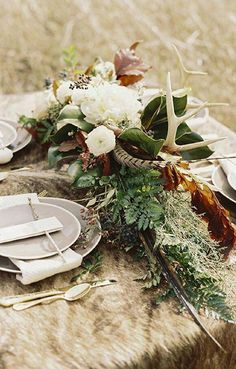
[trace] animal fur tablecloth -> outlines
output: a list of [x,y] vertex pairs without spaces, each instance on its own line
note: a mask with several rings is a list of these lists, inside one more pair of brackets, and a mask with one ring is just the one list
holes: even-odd
[[[117,278],[118,284],[94,290],[90,294],[80,301],[70,303],[58,301],[50,305],[40,306],[21,312],[0,308],[0,369],[107,369],[119,368],[134,369],[227,369],[236,368],[236,326],[211,320],[203,319],[208,328],[227,350],[226,354],[220,351],[199,329],[189,317],[178,313],[177,305],[174,301],[162,303],[158,308],[152,302],[152,292],[144,292],[140,283],[133,280],[142,274],[144,266],[136,262],[128,255],[101,243],[100,247],[104,253],[104,263],[96,277],[103,278]],[[0,184],[0,194],[5,195],[48,190],[48,195],[75,199],[79,195],[78,191],[70,191],[67,177],[48,170],[45,155],[40,146],[32,143],[28,148],[17,154],[10,165],[14,166],[31,164],[33,168],[32,172],[16,173]],[[1,286],[0,291],[1,296],[36,291],[66,285],[79,270],[74,270],[26,287],[17,282],[14,275],[0,271]],[[28,113],[38,94],[15,96],[1,96],[0,101],[0,115],[16,119],[16,113]],[[211,118],[209,124],[202,128],[203,133],[213,131],[230,138],[224,145],[224,152],[235,150],[235,138],[234,134]]]

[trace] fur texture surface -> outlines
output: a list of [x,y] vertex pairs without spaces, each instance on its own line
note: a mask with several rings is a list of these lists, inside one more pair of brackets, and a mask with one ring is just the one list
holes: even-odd
[[[41,369],[156,369],[236,369],[236,326],[226,323],[203,319],[207,326],[228,352],[223,353],[202,333],[189,317],[178,313],[176,301],[164,302],[157,308],[153,303],[155,291],[143,292],[141,283],[134,280],[144,272],[145,265],[133,261],[132,257],[116,249],[112,246],[101,243],[98,247],[104,252],[104,263],[98,274],[93,277],[118,279],[117,285],[95,289],[82,300],[74,302],[57,301],[49,305],[37,306],[29,310],[18,312],[8,308],[0,308],[0,369]],[[0,195],[13,194],[33,191],[38,193],[43,190],[48,190],[48,195],[74,199],[80,195],[69,189],[67,178],[46,169],[45,153],[38,147],[28,148],[17,155],[9,165],[32,165],[34,172],[19,173],[0,183]],[[21,285],[12,274],[0,272],[0,292],[1,296],[31,292],[67,285],[72,277],[77,274],[78,270],[74,270],[28,286]]]

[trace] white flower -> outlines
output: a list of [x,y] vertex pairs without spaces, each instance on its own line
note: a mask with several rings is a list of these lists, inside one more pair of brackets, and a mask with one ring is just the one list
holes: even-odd
[[84,102],[90,98],[93,93],[92,89],[99,86],[99,85],[103,85],[105,81],[100,77],[102,76],[98,76],[94,77],[91,77],[91,79],[88,85],[87,84],[87,88],[81,89],[83,88],[75,88],[73,89],[71,98],[72,104],[76,105],[80,105]]
[[76,88],[72,91],[71,101],[72,99],[72,104],[79,105],[86,100],[87,97],[89,93],[88,94],[88,89],[84,89]]
[[32,111],[32,117],[38,120],[42,118],[47,115],[48,109],[55,104],[57,104],[57,101],[53,93],[52,89],[50,89],[43,92],[43,93],[39,95],[34,108]]
[[111,151],[115,148],[116,144],[116,141],[114,132],[106,127],[101,125],[88,134],[86,141],[87,147],[88,145],[89,150],[94,156],[98,156],[107,153]]
[[58,88],[56,92],[56,94],[58,101],[62,104],[63,104],[69,101],[72,95],[73,91],[74,90],[70,88],[73,83],[72,81],[63,81]]
[[81,110],[84,115],[86,121],[95,125],[99,125],[104,123],[122,128],[126,128],[136,126],[140,126],[140,111],[142,107],[141,103],[138,100],[138,95],[136,91],[128,89],[127,87],[117,85],[104,82],[104,83],[92,88],[88,88],[86,98],[81,105]]
[[104,62],[103,60],[99,60],[94,66],[93,71],[94,72],[96,76],[101,76],[102,79],[109,81],[115,81],[117,76],[116,77],[115,67],[113,63],[111,62]]

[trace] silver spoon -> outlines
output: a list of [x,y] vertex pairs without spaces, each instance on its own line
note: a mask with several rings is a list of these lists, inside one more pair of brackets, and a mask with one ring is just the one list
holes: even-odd
[[[76,286],[71,284],[64,287],[60,287],[56,289],[47,290],[30,293],[26,294],[14,295],[10,296],[0,297],[0,306],[7,307],[25,302],[34,301],[40,298],[49,297],[51,297],[55,295],[59,295],[63,294],[73,287]],[[85,283],[90,284],[92,288],[98,287],[102,287],[117,283],[116,279],[103,279],[105,280],[101,280],[89,281],[85,282],[76,284],[76,285],[80,285]]]
[[36,305],[41,304],[48,304],[59,299],[62,299],[68,301],[74,301],[81,298],[87,294],[90,290],[92,288],[90,283],[84,283],[83,284],[77,285],[71,288],[67,291],[66,292],[59,295],[52,296],[43,298],[28,302],[24,303],[21,303],[13,305],[13,309],[18,311],[27,309]]

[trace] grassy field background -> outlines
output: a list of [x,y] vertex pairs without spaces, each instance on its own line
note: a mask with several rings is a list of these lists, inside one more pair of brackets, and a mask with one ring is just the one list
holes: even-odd
[[147,76],[159,87],[165,87],[166,72],[171,70],[174,87],[178,88],[177,60],[171,46],[172,42],[176,45],[184,58],[186,65],[190,68],[200,69],[209,73],[207,77],[198,77],[192,79],[193,94],[209,101],[229,102],[230,106],[226,108],[219,108],[212,110],[211,114],[228,126],[236,131],[236,46],[236,0],[156,0],[150,1],[140,0],[0,0],[0,64],[1,68],[0,93],[18,93],[37,90],[42,88],[44,78],[55,74],[62,66],[62,50],[70,44],[77,45],[79,52],[79,59],[82,65],[88,64],[98,55],[105,59],[113,59],[113,55],[117,48],[128,46],[135,40],[144,40],[143,44],[139,48],[139,54],[143,56],[144,60],[153,67]]

